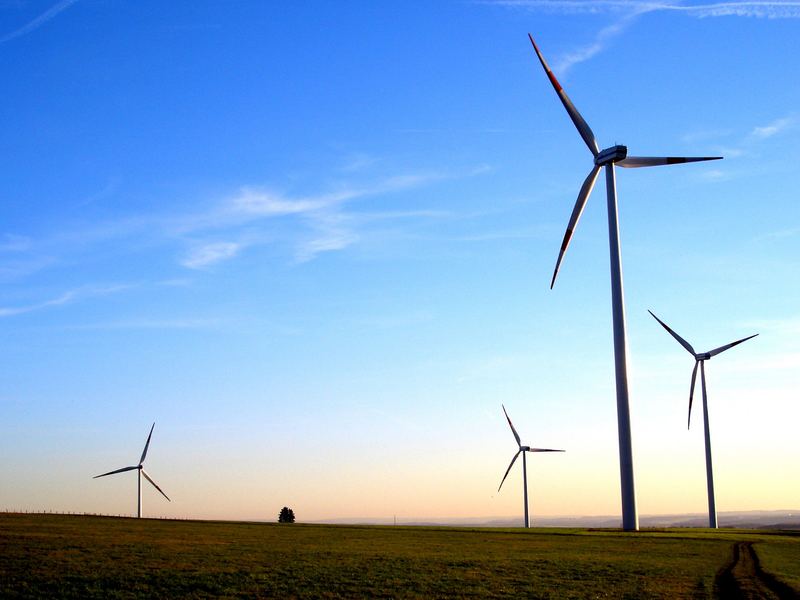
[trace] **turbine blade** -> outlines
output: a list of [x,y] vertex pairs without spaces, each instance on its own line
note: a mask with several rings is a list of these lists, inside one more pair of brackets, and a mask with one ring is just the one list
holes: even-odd
[[170,498],[168,497],[146,472],[143,468],[142,471],[142,475],[161,493],[167,500],[171,502]]
[[521,444],[520,436],[519,436],[510,419],[504,406],[504,405],[501,404],[503,410],[508,422],[514,436],[519,447]]
[[712,357],[725,351],[730,348],[759,335],[760,334],[755,334],[736,341],[721,347],[715,349],[708,352],[709,356]]
[[506,472],[505,473],[500,485],[498,488],[498,493],[500,490],[504,482],[514,463],[519,455],[522,451],[523,450],[518,450],[517,452],[512,459],[512,460]]
[[550,69],[547,63],[538,48],[531,34],[529,32],[529,38],[538,57],[550,81],[582,138],[594,156],[599,155],[599,147],[592,130],[575,107]]
[[149,445],[154,427],[155,423],[153,423],[149,434],[142,454],[139,462],[140,466],[144,461],[145,460]]
[[565,450],[554,449],[534,448],[530,448],[526,451],[531,452],[565,452]]
[[674,338],[689,352],[694,356],[696,354],[692,346],[675,332],[655,315],[652,311],[648,310],[648,311]]
[[564,236],[551,282],[550,288],[553,288],[562,260],[569,245],[574,231],[590,194],[593,188],[600,170],[599,166],[595,165],[590,172],[583,184],[579,193]]
[[690,389],[689,404],[687,424],[687,429],[691,428],[690,427],[691,413],[693,399],[693,395],[695,387],[698,366],[700,361],[696,360],[695,365],[692,372]]
[[629,156],[624,159],[615,163],[616,166],[627,168],[635,168],[679,164],[704,161],[719,160],[724,157],[645,157]]
[[114,474],[128,471],[138,469],[138,465],[136,466],[131,466],[122,468],[112,471],[96,476],[92,477],[94,478],[98,478]]

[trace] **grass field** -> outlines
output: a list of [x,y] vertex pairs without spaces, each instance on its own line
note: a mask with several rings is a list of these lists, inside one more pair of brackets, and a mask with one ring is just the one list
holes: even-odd
[[120,598],[125,597],[287,597],[306,598],[401,597],[656,598],[712,598],[719,594],[715,579],[731,561],[735,542],[751,542],[763,568],[796,590],[800,579],[800,536],[784,533],[690,530],[645,531],[633,535],[616,531],[480,529],[304,525],[145,520],[74,516],[0,514],[0,597]]

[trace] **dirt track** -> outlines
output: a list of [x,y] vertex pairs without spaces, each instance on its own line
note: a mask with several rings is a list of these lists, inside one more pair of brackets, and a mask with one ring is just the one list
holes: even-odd
[[736,542],[733,546],[733,554],[731,562],[717,577],[715,584],[717,598],[750,600],[759,599],[800,600],[800,594],[790,587],[762,569],[757,555],[751,542]]

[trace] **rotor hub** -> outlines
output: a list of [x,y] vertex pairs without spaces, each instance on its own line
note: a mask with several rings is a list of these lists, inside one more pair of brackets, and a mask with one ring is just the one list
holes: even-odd
[[603,166],[621,161],[627,157],[627,147],[623,145],[616,145],[601,151],[595,158],[595,165],[599,166]]

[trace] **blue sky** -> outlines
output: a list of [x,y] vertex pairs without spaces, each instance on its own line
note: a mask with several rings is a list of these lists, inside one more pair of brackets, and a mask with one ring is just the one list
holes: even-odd
[[61,2],[0,2],[2,152],[0,255],[0,507],[132,513],[135,477],[93,480],[89,476],[136,461],[151,423],[157,422],[147,466],[174,503],[145,492],[145,512],[193,517],[269,518],[287,503],[300,518],[494,516],[520,514],[521,473],[514,471],[499,495],[495,490],[515,448],[499,405],[503,401],[526,443],[568,449],[530,461],[533,514],[618,514],[619,502],[605,195],[602,180],[590,199],[552,292],[548,287],[564,228],[591,159],[549,84],[526,38],[530,31],[603,147],[622,142],[636,155],[724,155],[722,162],[617,172],[630,350],[634,455],[640,513],[701,512],[706,508],[701,420],[687,433],[685,416],[692,359],[646,314],[649,307],[697,347],[711,348],[758,331],[759,337],[710,362],[707,370],[719,510],[799,507],[797,440],[800,212],[794,183],[800,158],[800,92],[796,63],[799,2],[651,3],[609,1],[380,3],[140,2],[69,0]]

